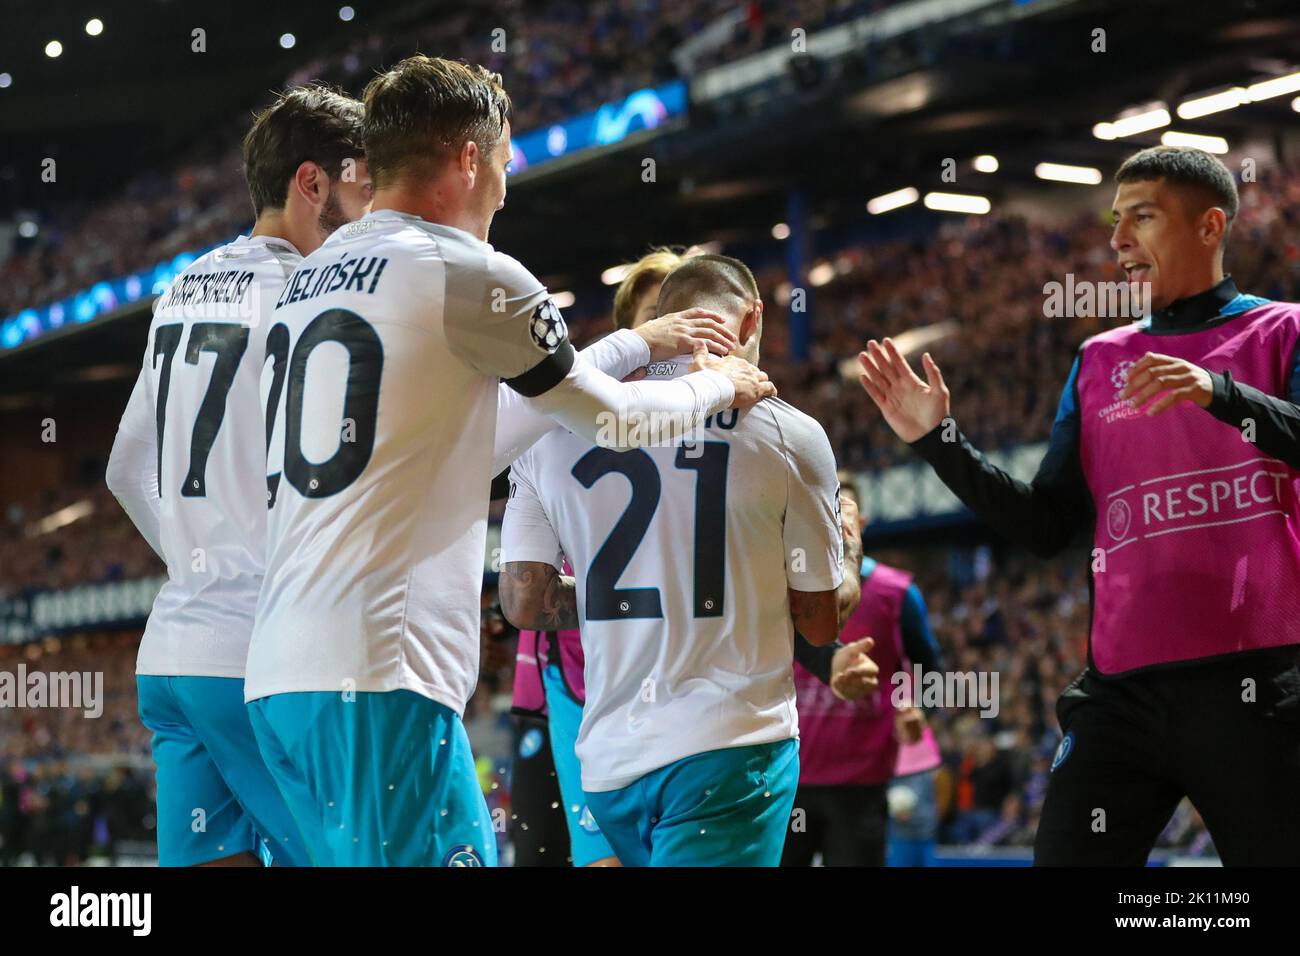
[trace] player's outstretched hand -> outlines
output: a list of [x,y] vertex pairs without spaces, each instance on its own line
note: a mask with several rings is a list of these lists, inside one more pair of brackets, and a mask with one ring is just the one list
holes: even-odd
[[1203,408],[1208,407],[1213,397],[1213,381],[1208,371],[1188,361],[1163,354],[1148,352],[1129,370],[1127,382],[1119,397],[1130,400],[1137,409],[1159,393],[1166,393],[1146,408],[1146,415],[1155,416],[1184,401],[1190,401]]
[[890,338],[885,338],[882,344],[874,340],[868,341],[867,349],[858,355],[862,371],[860,380],[865,390],[881,411],[887,423],[903,441],[911,443],[926,435],[941,423],[950,414],[950,396],[939,369],[927,351],[923,357],[926,382],[917,377]]
[[896,715],[896,733],[900,741],[906,744],[917,744],[922,738],[926,722],[923,711],[915,707],[908,707],[899,710]]
[[859,700],[878,686],[879,668],[867,655],[874,645],[874,639],[867,637],[846,645],[836,651],[832,659],[830,686],[834,694],[842,700]]
[[744,409],[750,407],[763,399],[777,395],[777,389],[765,373],[749,362],[736,356],[718,357],[712,356],[704,346],[700,345],[695,350],[691,371],[707,369],[719,372],[731,380],[735,389],[735,398],[731,407]]
[[660,361],[682,355],[693,354],[700,345],[716,355],[728,355],[739,346],[736,334],[730,330],[721,315],[705,309],[692,308],[665,315],[645,323],[633,330],[644,339],[650,350],[651,361]]

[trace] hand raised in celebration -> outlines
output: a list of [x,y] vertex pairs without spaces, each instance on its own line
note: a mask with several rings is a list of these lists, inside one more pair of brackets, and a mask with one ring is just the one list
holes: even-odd
[[922,358],[927,381],[918,378],[890,338],[885,338],[882,345],[875,340],[868,341],[867,349],[858,355],[862,370],[860,380],[867,393],[881,411],[888,425],[905,442],[914,442],[936,428],[950,414],[950,395],[939,370],[928,352]]

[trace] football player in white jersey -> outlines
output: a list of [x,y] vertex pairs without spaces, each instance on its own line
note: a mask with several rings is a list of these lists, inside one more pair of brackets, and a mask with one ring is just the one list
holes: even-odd
[[739,359],[696,358],[702,369],[675,382],[621,383],[575,357],[561,317],[542,285],[519,263],[486,244],[490,222],[503,202],[510,151],[507,95],[493,73],[449,61],[415,55],[372,81],[366,89],[365,146],[375,189],[374,211],[336,233],[293,272],[277,304],[266,346],[286,372],[272,387],[270,477],[274,498],[268,521],[267,564],[249,653],[245,693],[258,742],[317,863],[336,865],[490,865],[496,861],[495,838],[460,717],[477,678],[480,605],[490,478],[521,448],[502,453],[497,434],[498,387],[502,380],[541,411],[593,439],[619,443],[628,432],[619,425],[637,412],[669,415],[684,429],[733,404],[747,407],[774,391],[767,378]]
[[[573,433],[553,431],[514,463],[502,535],[501,604],[517,627],[552,630],[581,627],[586,695],[577,747],[587,805],[624,865],[778,865],[798,777],[797,723],[792,666],[794,628],[815,645],[830,644],[858,599],[858,550],[845,548],[833,454],[821,425],[782,401],[768,400],[750,409],[712,415],[696,435],[617,455]],[[751,272],[734,258],[708,255],[688,259],[664,280],[657,306],[662,313],[689,301],[728,317],[741,343],[739,354],[757,363],[763,306]],[[685,369],[685,359],[650,366],[649,377],[675,378]],[[575,569],[572,579],[560,574],[563,554]]]
[[141,719],[152,732],[157,776],[158,859],[162,865],[257,865],[261,839],[279,864],[308,864],[305,844],[258,751],[244,702],[242,678],[262,574],[267,504],[263,399],[259,387],[271,310],[294,266],[339,226],[365,213],[372,197],[361,138],[362,103],[320,86],[288,91],[257,117],[243,144],[244,167],[257,220],[252,232],[199,258],[181,273],[155,303],[141,372],[123,416],[109,460],[106,481],[136,525],[167,565],[168,577],[155,600],[137,656],[137,686]]
[[[570,668],[582,668],[579,631],[523,631],[516,668],[516,714],[529,714],[529,704],[518,696],[521,683],[539,679],[544,702],[545,729],[552,759],[544,770],[521,752],[513,767],[512,796],[517,825],[525,820],[525,808],[540,810],[560,801],[568,838],[569,854],[574,866],[619,866],[619,861],[587,808],[575,748],[580,725],[584,695],[580,675],[571,674]],[[670,248],[654,248],[629,267],[614,296],[612,319],[617,337],[629,329],[644,330],[670,317],[657,317],[659,292],[665,278],[685,259]],[[836,643],[814,647],[796,634],[794,658],[844,699],[857,699],[876,687],[878,670],[868,656],[870,638],[847,646]],[[556,841],[550,829],[551,817],[543,813],[531,819],[522,845],[516,828],[516,867],[535,846],[543,852]],[[858,539],[856,501],[841,491],[841,521],[846,525],[846,539]],[[504,481],[499,492],[494,481],[493,497],[506,498],[509,481]],[[522,639],[529,634],[539,636],[531,644]],[[544,663],[538,652],[539,645],[546,647]]]

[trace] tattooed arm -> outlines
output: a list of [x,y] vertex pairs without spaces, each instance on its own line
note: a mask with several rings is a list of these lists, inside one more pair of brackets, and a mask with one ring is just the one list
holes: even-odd
[[[861,539],[856,533],[850,534],[844,530],[843,581],[836,589],[816,592],[805,592],[789,589],[791,614],[796,631],[814,646],[825,646],[834,643],[846,620],[856,610],[861,598],[860,568],[862,561]],[[846,510],[852,505],[851,519],[856,527],[857,511],[850,498],[841,498],[841,508]]]
[[521,561],[503,563],[498,584],[501,607],[506,618],[517,628],[548,631],[575,629],[579,626],[574,578],[564,575],[550,563]]
[[823,427],[814,420],[780,403],[772,409],[779,428],[788,472],[787,494],[782,534],[786,559],[786,578],[791,616],[795,629],[808,643],[819,647],[832,644],[839,634],[842,619],[852,612],[860,597],[858,580],[861,549],[855,500],[841,494],[834,455]]
[[838,621],[841,628],[857,608],[861,598],[862,541],[860,534],[859,514],[855,497],[841,493],[839,502],[841,511],[841,529],[844,545],[843,565],[844,579],[837,591],[838,609]]
[[839,632],[839,600],[838,589],[814,592],[806,592],[789,589],[789,595],[791,616],[795,629],[809,643],[818,647],[828,645],[835,641]]

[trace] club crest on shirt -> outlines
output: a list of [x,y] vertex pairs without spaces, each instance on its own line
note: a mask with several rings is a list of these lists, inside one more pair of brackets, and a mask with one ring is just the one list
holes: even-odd
[[547,298],[536,307],[530,319],[530,333],[535,343],[547,352],[553,352],[567,337],[567,330],[562,315],[551,299]]
[[1053,772],[1063,764],[1072,751],[1074,743],[1074,735],[1071,730],[1063,737],[1056,750],[1050,768],[1049,772]]
[[520,740],[519,749],[519,756],[523,759],[531,758],[541,750],[544,741],[543,736],[540,730],[536,728],[530,728],[525,733]]
[[466,844],[461,844],[453,847],[448,851],[443,860],[443,867],[484,867],[483,858],[473,846]]

